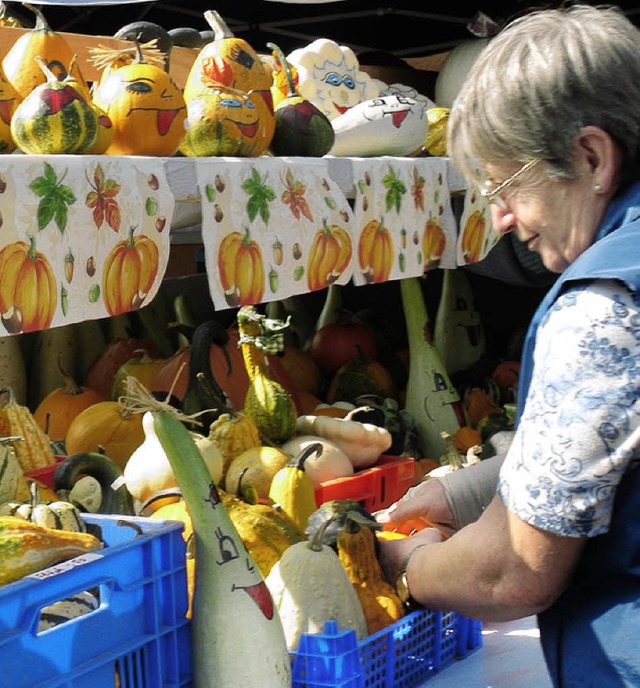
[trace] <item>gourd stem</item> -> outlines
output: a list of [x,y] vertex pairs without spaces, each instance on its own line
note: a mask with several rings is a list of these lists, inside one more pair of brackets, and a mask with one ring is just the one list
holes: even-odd
[[213,31],[215,36],[215,40],[219,40],[227,38],[234,38],[235,36],[221,16],[216,10],[208,10],[204,12],[204,17],[210,27]]
[[321,525],[314,534],[312,538],[307,543],[307,545],[310,550],[318,552],[322,551],[324,534],[328,527],[339,517],[338,514],[333,514],[327,519]]
[[288,90],[287,97],[295,97],[299,95],[294,80],[291,68],[280,47],[273,43],[267,43],[267,47],[273,51],[276,60],[284,72],[287,80],[287,86]]

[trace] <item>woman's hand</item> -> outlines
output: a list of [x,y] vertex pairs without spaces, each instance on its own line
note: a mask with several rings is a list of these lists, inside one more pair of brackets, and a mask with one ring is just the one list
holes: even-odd
[[413,551],[423,545],[441,542],[443,537],[442,533],[438,530],[434,528],[426,528],[419,531],[414,535],[404,538],[388,540],[383,538],[379,539],[379,559],[385,579],[392,585],[396,585],[402,564],[406,561]]
[[440,479],[428,479],[411,488],[407,492],[399,501],[392,505],[388,509],[379,511],[375,515],[378,522],[387,525],[397,524],[399,526],[404,522],[414,519],[420,519],[447,535],[450,535],[458,529],[448,501],[446,491]]

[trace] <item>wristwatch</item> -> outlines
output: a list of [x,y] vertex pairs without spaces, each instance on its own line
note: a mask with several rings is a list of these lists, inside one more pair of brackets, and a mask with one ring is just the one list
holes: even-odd
[[402,561],[396,581],[396,588],[398,595],[403,603],[409,603],[413,601],[408,587],[407,572],[408,565],[412,557],[420,548],[425,546],[426,543],[419,545],[409,552]]

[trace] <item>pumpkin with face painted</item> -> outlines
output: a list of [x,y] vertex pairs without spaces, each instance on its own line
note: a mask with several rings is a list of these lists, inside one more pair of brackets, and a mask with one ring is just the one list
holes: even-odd
[[428,121],[423,105],[415,100],[401,95],[389,95],[370,99],[360,103],[331,121],[335,134],[335,140],[329,154],[336,156],[359,156],[366,157],[388,155],[408,155],[420,149],[425,138],[428,127]]
[[275,129],[275,119],[273,113],[259,93],[253,92],[246,93],[227,87],[211,88],[188,101],[187,110],[186,132],[179,150],[183,155],[191,157],[227,156],[250,157],[259,156],[266,152],[272,140]]
[[176,153],[184,137],[184,123],[186,119],[186,106],[182,92],[177,86],[168,72],[156,65],[146,62],[140,50],[135,61],[109,72],[100,82],[93,95],[93,102],[112,120],[113,138],[105,153],[109,155],[129,155],[170,156]]

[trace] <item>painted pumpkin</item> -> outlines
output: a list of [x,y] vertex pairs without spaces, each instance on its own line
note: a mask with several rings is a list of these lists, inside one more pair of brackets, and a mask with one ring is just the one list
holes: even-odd
[[186,131],[180,150],[185,155],[191,157],[227,156],[254,157],[264,154],[271,143],[275,129],[275,117],[261,96],[256,92],[247,93],[227,87],[220,87],[209,89],[188,101]]
[[7,332],[12,334],[48,329],[53,319],[57,304],[57,286],[53,270],[47,257],[35,249],[35,239],[31,237],[30,242],[18,241],[7,245],[0,252],[0,318]]
[[261,249],[258,243],[252,239],[247,228],[244,234],[237,232],[231,232],[224,237],[220,244],[218,252],[218,265],[221,283],[229,306],[251,305],[262,302],[265,286],[265,269]]
[[147,236],[143,234],[134,236],[135,227],[132,227],[128,238],[119,242],[110,252],[105,262],[102,278],[102,292],[105,305],[110,315],[115,315],[140,308],[151,290],[157,275],[159,267],[159,251],[155,243]]
[[350,235],[344,228],[334,225],[329,225],[325,222],[323,228],[316,232],[309,253],[309,261],[307,269],[308,286],[310,291],[324,288],[335,282],[348,266],[352,255],[352,244]]
[[422,241],[422,247],[424,266],[424,272],[439,267],[446,244],[446,239],[444,231],[435,217],[431,217],[426,221]]
[[485,237],[486,222],[482,213],[478,209],[471,214],[466,222],[462,233],[461,244],[461,248],[464,259],[466,263],[474,263],[480,260],[483,252]]
[[358,252],[359,265],[367,283],[374,283],[387,281],[393,265],[394,255],[393,241],[389,230],[384,224],[382,220],[371,220],[364,228],[360,234]]
[[113,140],[104,153],[108,155],[127,155],[172,156],[177,152],[184,135],[184,123],[186,119],[186,106],[182,92],[177,86],[168,72],[158,66],[145,62],[140,51],[137,60],[112,71],[101,80],[93,96],[93,101],[111,120],[113,127]]
[[[86,98],[89,93],[89,88],[81,73],[79,65],[74,59],[74,53],[66,39],[62,34],[52,30],[40,9],[25,3],[25,7],[36,14],[36,22],[33,29],[20,35],[7,51],[2,63],[3,70],[7,79],[12,85],[21,98],[26,98],[35,87],[45,82],[46,77],[36,60],[37,56],[43,59],[51,71],[62,81],[70,73],[77,79],[81,86],[81,91]],[[72,65],[69,72],[66,65]]]
[[203,14],[214,32],[215,39],[203,47],[195,59],[185,82],[184,97],[187,102],[211,87],[224,86],[244,92],[252,91],[260,93],[268,107],[273,110],[271,91],[272,80],[265,69],[263,62],[257,53],[247,41],[235,37],[216,10],[209,10]]

